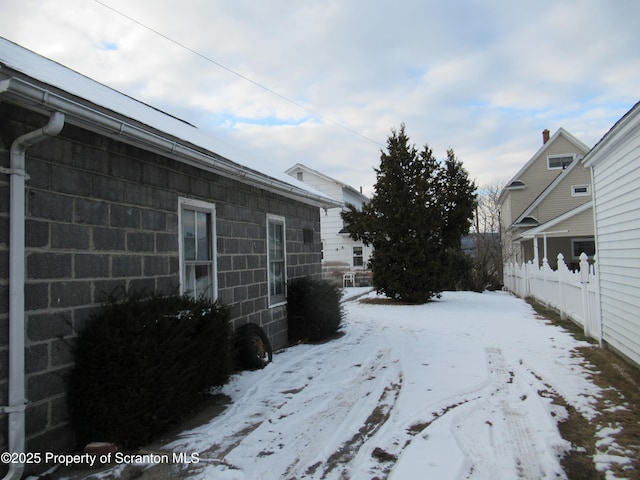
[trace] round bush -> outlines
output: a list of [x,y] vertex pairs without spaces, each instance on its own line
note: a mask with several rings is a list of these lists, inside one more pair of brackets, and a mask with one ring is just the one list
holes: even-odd
[[323,280],[315,280],[310,277],[302,277],[290,280],[287,290],[287,305],[289,340],[292,342],[305,341],[317,342],[329,338],[336,333],[340,326],[343,315],[342,307],[340,303],[341,293],[338,287],[331,283]]
[[229,310],[220,304],[176,295],[163,297],[156,295],[146,299],[140,299],[132,296],[120,302],[111,298],[78,336],[75,352],[75,365],[70,373],[68,399],[72,423],[80,446],[92,441],[113,441],[125,448],[134,448],[143,445],[191,412],[209,388],[222,385],[228,380],[231,370],[231,346]]

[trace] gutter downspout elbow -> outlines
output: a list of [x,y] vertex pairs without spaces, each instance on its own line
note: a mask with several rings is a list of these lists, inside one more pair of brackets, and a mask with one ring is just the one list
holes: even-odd
[[[25,277],[25,161],[27,149],[36,143],[59,134],[64,125],[65,120],[64,113],[52,112],[48,124],[41,128],[23,135],[15,139],[10,148],[10,195],[9,226],[10,230],[9,267],[9,364],[8,407],[2,407],[2,411],[8,414],[8,449],[10,453],[25,453],[25,413],[27,401],[25,395],[25,310],[24,299]],[[24,463],[12,463],[3,480],[18,479],[23,475]]]

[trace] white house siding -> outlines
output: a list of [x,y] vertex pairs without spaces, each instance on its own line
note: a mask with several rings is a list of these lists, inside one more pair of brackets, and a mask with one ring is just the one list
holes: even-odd
[[[320,214],[321,220],[321,237],[323,248],[323,275],[327,278],[342,282],[342,273],[365,269],[373,248],[365,246],[362,242],[351,239],[347,233],[338,233],[344,229],[344,225],[341,215],[342,207],[322,209]],[[287,170],[286,173],[345,205],[350,204],[360,207],[367,198],[360,194],[354,189],[322,173],[301,164],[297,164]],[[363,266],[354,265],[353,247],[362,248],[363,258]]]
[[640,123],[637,104],[635,109],[618,123],[601,141],[585,159],[585,163],[593,168],[595,221],[596,225],[597,256],[600,279],[600,298],[604,341],[640,365],[640,217],[637,210],[640,199]]

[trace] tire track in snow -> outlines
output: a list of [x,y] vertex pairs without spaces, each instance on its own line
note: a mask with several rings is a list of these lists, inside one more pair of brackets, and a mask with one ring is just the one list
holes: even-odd
[[[293,445],[295,453],[282,478],[326,478],[340,464],[346,463],[357,447],[362,443],[375,427],[371,423],[371,417],[378,414],[387,415],[388,413],[377,410],[390,385],[398,382],[397,374],[391,369],[380,366],[390,364],[388,349],[383,349],[370,356],[367,362],[353,366],[357,369],[357,375],[344,378],[342,384],[332,391],[326,392],[326,386],[321,379],[318,386],[323,392],[306,399],[304,405],[291,405],[297,411],[283,428],[286,433],[288,443]],[[309,424],[316,425],[315,435],[309,436]],[[293,436],[293,441],[288,437]]]
[[[539,440],[533,432],[524,402],[529,397],[534,397],[538,401],[534,391],[527,387],[520,375],[527,372],[510,368],[500,348],[486,348],[486,359],[489,370],[490,383],[487,388],[489,392],[480,400],[471,403],[456,417],[452,426],[455,438],[467,456],[469,464],[465,478],[507,478],[514,471],[518,472],[518,478],[529,479],[557,478],[557,470],[549,465],[544,465],[545,459],[549,456],[545,445],[540,445]],[[490,438],[488,442],[481,441],[477,438],[478,432]],[[513,468],[508,468],[509,463],[506,458],[512,462]],[[497,455],[503,457],[498,460]]]
[[[545,426],[532,425],[528,409],[544,408],[533,385],[538,385],[533,374],[524,368],[514,368],[506,362],[501,348],[489,348],[485,350],[489,381],[473,392],[468,391],[452,401],[449,407],[443,409],[441,414],[422,431],[417,443],[423,442],[423,448],[429,448],[430,442],[444,441],[447,430],[462,454],[460,468],[449,467],[451,478],[470,479],[512,479],[514,471],[522,479],[563,478],[563,473],[556,455],[544,441],[544,433],[540,435]],[[391,472],[394,479],[407,472],[404,467]],[[440,468],[433,464],[433,468]]]
[[353,437],[347,441],[335,452],[330,456],[323,470],[323,474],[322,478],[326,478],[327,474],[339,467],[343,466],[342,473],[342,477],[350,478],[349,471],[344,466],[352,461],[363,445],[373,437],[388,420],[400,394],[402,386],[402,375],[399,371],[400,375],[398,381],[387,386],[382,393],[375,407],[364,423]]
[[[501,414],[506,423],[506,435],[494,436],[493,444],[498,443],[502,454],[506,457],[513,457],[520,478],[529,479],[545,478],[545,474],[539,463],[539,457],[534,446],[536,442],[529,428],[526,413],[522,407],[515,407],[513,400],[516,396],[522,397],[521,390],[514,380],[515,374],[512,370],[509,370],[501,350],[497,348],[487,348],[487,363],[489,367],[491,380],[490,388],[495,389],[494,397],[497,401],[497,410],[499,414],[495,419],[499,422]],[[511,396],[512,391],[517,394]]]
[[[229,387],[237,393],[232,404],[222,417],[224,421],[213,421],[198,432],[191,432],[184,442],[190,445],[202,444],[201,463],[197,473],[206,478],[208,464],[217,472],[234,470],[235,478],[305,478],[309,479],[341,478],[355,452],[377,429],[392,409],[398,395],[401,373],[391,349],[370,336],[370,328],[356,328],[347,336],[326,345],[299,346],[274,359],[279,367],[246,374],[246,379],[256,380],[250,386],[243,381]],[[345,364],[344,358],[358,358],[358,364]],[[251,401],[256,397],[265,399],[261,402]],[[171,446],[176,449],[178,442]]]
[[[228,453],[234,449],[243,441],[247,434],[259,427],[275,411],[279,410],[294,396],[308,387],[319,367],[317,359],[326,355],[326,351],[336,348],[329,344],[310,347],[306,345],[298,346],[273,357],[276,364],[268,365],[265,369],[251,372],[244,372],[226,386],[223,391],[232,398],[232,402],[220,417],[200,427],[184,433],[180,439],[166,446],[169,449],[184,449],[188,445],[190,449],[200,450],[202,458],[211,458],[218,462]],[[265,399],[259,405],[252,400],[257,397]]]

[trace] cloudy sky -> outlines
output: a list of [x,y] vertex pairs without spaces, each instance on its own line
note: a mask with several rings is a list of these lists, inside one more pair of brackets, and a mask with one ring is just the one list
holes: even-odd
[[451,147],[479,186],[512,177],[542,144],[542,130],[564,128],[592,147],[613,124],[640,99],[640,2],[636,0],[455,0],[137,0],[1,0],[0,35],[98,81],[191,122],[215,138],[230,158],[267,173],[282,172],[298,161],[371,194],[381,150],[392,129],[404,122],[411,141],[419,148],[427,143],[441,159]]

